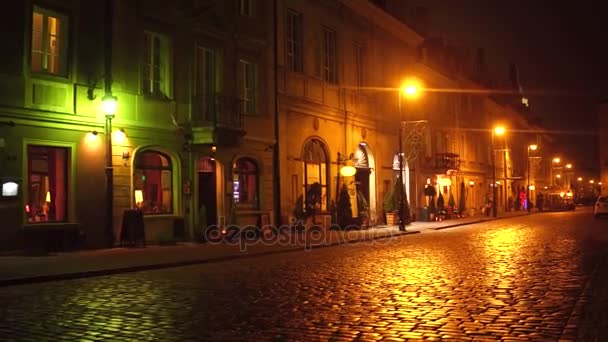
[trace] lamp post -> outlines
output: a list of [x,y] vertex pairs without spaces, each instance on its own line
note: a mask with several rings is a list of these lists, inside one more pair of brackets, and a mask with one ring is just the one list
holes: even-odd
[[[403,169],[403,160],[404,156],[403,149],[402,133],[403,129],[402,106],[402,93],[404,93],[407,97],[414,98],[419,95],[419,86],[411,81],[406,81],[398,91],[398,103],[399,125],[398,137],[399,149],[398,155],[399,169],[399,181],[404,185],[400,187],[402,193],[400,194],[398,206],[399,206],[398,212],[399,218],[399,231],[406,231],[405,227],[406,223],[404,219],[405,214],[405,205],[404,198],[406,193],[405,188],[406,184],[403,184],[404,180]],[[407,214],[407,221],[409,221],[409,211]]]
[[556,185],[555,181],[555,177],[554,173],[555,171],[556,165],[560,163],[561,159],[559,157],[555,157],[554,159],[553,157],[551,168],[551,184],[552,186]]
[[528,169],[526,193],[527,206],[527,210],[529,213],[531,209],[530,206],[531,201],[530,196],[530,176],[531,170],[530,155],[530,151],[536,151],[538,147],[536,144],[533,144],[528,146],[527,151],[527,167]]
[[112,120],[115,116],[117,104],[117,99],[112,93],[112,43],[113,21],[113,0],[105,0],[104,27],[104,78],[105,94],[102,100],[103,109],[105,116],[105,126],[106,148],[105,154],[106,194],[106,242],[109,247],[113,246],[114,242],[113,215],[113,177],[112,154]]
[[497,216],[497,207],[496,200],[497,196],[496,181],[496,176],[495,159],[496,153],[494,139],[495,141],[495,135],[503,135],[505,132],[505,128],[502,126],[496,126],[492,131],[492,139],[491,143],[492,151],[492,197],[493,195],[492,201],[492,205],[493,217],[496,218]]

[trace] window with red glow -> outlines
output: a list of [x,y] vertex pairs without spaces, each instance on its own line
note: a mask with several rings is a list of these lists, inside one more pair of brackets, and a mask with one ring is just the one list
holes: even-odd
[[257,208],[258,206],[258,169],[256,163],[252,160],[248,158],[241,158],[236,161],[233,170],[233,194],[234,202],[241,205],[245,205]]
[[68,149],[59,147],[37,146],[28,146],[27,151],[27,180],[28,202],[26,206],[26,212],[29,223],[44,222],[58,222],[67,221],[68,181]]
[[173,212],[172,197],[173,197],[172,188],[172,165],[169,157],[161,152],[150,150],[138,152],[135,157],[134,186],[134,192],[140,190],[143,195],[143,202],[135,204],[142,209],[145,214],[169,214]]

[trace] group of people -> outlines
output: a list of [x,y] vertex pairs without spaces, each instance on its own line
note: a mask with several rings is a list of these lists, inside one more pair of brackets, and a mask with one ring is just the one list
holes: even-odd
[[[485,205],[482,208],[482,212],[486,215],[484,216],[489,216],[492,209],[493,198],[489,195],[486,195]],[[539,193],[536,198],[535,206],[539,211],[543,211],[544,203],[544,197],[543,193]],[[532,206],[529,200],[524,193],[523,198],[520,193],[520,198],[524,204],[524,208],[529,211],[531,210]]]

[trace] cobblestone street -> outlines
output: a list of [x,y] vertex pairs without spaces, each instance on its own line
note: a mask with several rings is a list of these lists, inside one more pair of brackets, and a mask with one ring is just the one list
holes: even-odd
[[159,340],[163,341],[206,340],[394,340],[426,338],[504,340],[597,340],[608,334],[607,289],[608,220],[593,220],[590,211],[545,213],[381,240],[169,269],[0,288],[0,335],[3,340]]

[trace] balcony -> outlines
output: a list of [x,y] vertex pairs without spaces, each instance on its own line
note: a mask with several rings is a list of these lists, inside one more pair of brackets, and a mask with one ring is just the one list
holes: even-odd
[[460,158],[459,154],[453,153],[436,153],[433,158],[426,158],[426,167],[430,169],[437,173],[448,173],[448,171],[460,171]]
[[192,101],[192,132],[194,144],[214,144],[226,146],[234,146],[239,145],[246,132],[244,128],[243,111],[244,106],[241,100],[236,98],[217,93],[211,93],[213,94],[193,96]]

